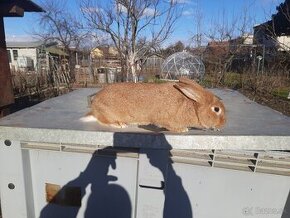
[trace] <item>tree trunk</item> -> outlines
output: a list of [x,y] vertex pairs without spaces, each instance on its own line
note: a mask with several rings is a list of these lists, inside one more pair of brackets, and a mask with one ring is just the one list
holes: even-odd
[[74,52],[75,51],[71,51],[68,47],[68,55],[69,53],[68,62],[69,70],[70,82],[74,82],[75,80],[75,64],[76,62]]
[[134,65],[131,65],[131,71],[134,84],[135,83],[139,82],[138,81],[137,73],[136,68],[136,64],[132,64]]
[[133,53],[132,52],[129,56],[129,63],[130,69],[132,76],[133,81],[135,84],[138,80],[137,74],[136,63],[136,55]]

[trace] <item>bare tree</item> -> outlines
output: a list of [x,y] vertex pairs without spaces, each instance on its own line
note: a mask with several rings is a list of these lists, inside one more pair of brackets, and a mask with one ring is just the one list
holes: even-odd
[[250,14],[249,9],[251,5],[244,7],[240,14],[233,14],[230,18],[227,13],[227,12],[224,8],[221,13],[218,17],[212,18],[212,22],[211,26],[208,31],[205,35],[210,41],[208,48],[211,54],[214,54],[214,56],[211,61],[218,66],[219,70],[219,76],[218,83],[222,83],[224,81],[225,75],[229,68],[232,62],[234,57],[243,49],[244,43],[250,36],[252,32],[252,27],[256,19]]
[[234,38],[245,35],[246,33],[250,33],[252,32],[252,28],[255,21],[255,18],[250,14],[249,10],[250,6],[245,6],[242,11],[238,14],[234,13],[230,16],[229,16],[227,11],[224,9],[219,13],[218,17],[212,17],[211,25],[207,33],[205,33],[209,40],[215,41],[219,41],[221,42],[231,40]]
[[193,42],[194,47],[199,47],[202,45],[204,34],[204,32],[202,32],[203,25],[203,21],[204,17],[201,7],[200,0],[195,0],[195,6],[193,16],[193,22],[195,26],[195,32],[192,33],[193,37],[192,35],[191,39]]
[[137,65],[138,61],[145,58],[148,53],[153,49],[160,46],[169,36],[173,30],[173,26],[178,17],[178,12],[177,1],[170,0],[166,1],[158,0],[112,0],[104,5],[97,3],[99,1],[89,0],[81,0],[81,6],[83,14],[87,21],[89,26],[92,30],[101,32],[109,35],[114,45],[117,49],[125,70],[127,73],[127,81],[130,72],[135,82],[137,81]]
[[82,24],[76,16],[68,11],[68,7],[66,5],[66,1],[60,0],[44,0],[42,3],[42,7],[45,9],[46,13],[40,14],[38,20],[39,26],[38,30],[34,30],[34,34],[42,39],[46,42],[56,42],[64,48],[64,50],[68,55],[70,77],[73,81],[74,77],[74,66],[75,64],[73,56],[73,52],[72,48],[78,49],[81,44],[88,35],[84,29]]

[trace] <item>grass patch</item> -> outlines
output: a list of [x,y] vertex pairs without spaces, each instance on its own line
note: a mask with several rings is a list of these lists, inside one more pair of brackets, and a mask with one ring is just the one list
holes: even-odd
[[213,84],[213,79],[210,77],[206,75],[200,82],[200,83],[203,87],[212,88]]
[[236,73],[232,73],[230,72],[225,74],[224,85],[230,88],[237,89],[241,88],[242,86],[242,78],[241,74]]
[[286,98],[286,100],[289,94],[290,90],[290,88],[288,87],[279,87],[281,88],[277,88],[272,91],[272,95],[282,98]]

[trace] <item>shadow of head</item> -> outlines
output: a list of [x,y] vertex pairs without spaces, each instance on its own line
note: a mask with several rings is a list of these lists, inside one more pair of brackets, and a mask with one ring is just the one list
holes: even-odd
[[96,171],[93,169],[100,169],[99,164],[97,160],[100,158],[102,159],[102,166],[108,166],[106,167],[102,167],[102,169],[108,169],[111,165],[112,169],[116,169],[116,162],[117,154],[115,150],[111,147],[105,147],[95,151],[92,155],[92,157],[89,162],[84,172],[89,171]]
[[[167,158],[170,150],[172,149],[172,147],[167,140],[164,134],[155,134],[127,133],[116,133],[114,134],[113,145],[115,147],[126,147],[139,148],[139,153],[143,153],[146,154],[152,166],[158,167],[161,159]],[[162,150],[165,152],[158,152],[158,155],[154,155],[148,150]]]

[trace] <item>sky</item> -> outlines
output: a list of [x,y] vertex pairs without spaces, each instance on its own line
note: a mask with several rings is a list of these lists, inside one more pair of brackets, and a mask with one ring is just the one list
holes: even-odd
[[[171,44],[177,41],[181,41],[187,44],[191,43],[189,39],[196,33],[196,15],[197,8],[201,15],[201,32],[208,32],[214,27],[214,23],[222,19],[222,13],[226,17],[228,22],[231,23],[231,19],[237,18],[241,21],[240,17],[245,7],[251,17],[251,22],[254,24],[262,23],[270,19],[271,15],[276,12],[276,7],[285,0],[173,0],[182,4],[183,8],[182,16],[178,20],[175,26],[173,33],[166,43]],[[18,41],[35,40],[32,34],[33,28],[37,29],[37,13],[25,13],[24,17],[20,18],[4,18],[6,41]],[[68,0],[68,6],[73,13],[78,14],[81,12],[78,4],[79,0]],[[34,0],[35,3],[41,5],[40,0]]]

